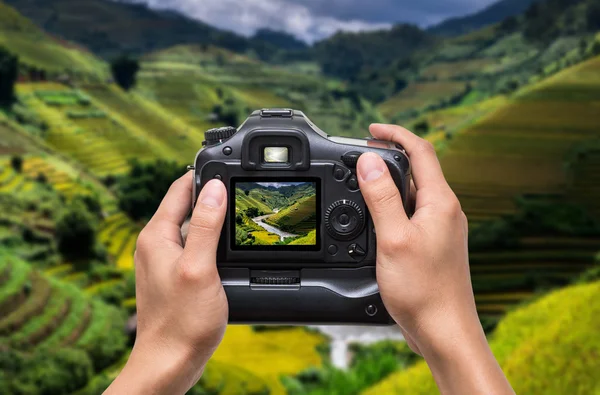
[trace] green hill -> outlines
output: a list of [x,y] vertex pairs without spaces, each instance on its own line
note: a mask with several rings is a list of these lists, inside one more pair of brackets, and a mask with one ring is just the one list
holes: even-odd
[[276,52],[277,47],[258,40],[256,42],[231,32],[223,31],[196,20],[189,19],[175,12],[155,11],[143,5],[103,0],[80,0],[76,2],[65,0],[49,0],[40,2],[35,0],[4,0],[8,4],[14,6],[22,14],[49,32],[57,36],[77,43],[104,57],[113,57],[124,53],[141,54],[183,43],[214,44],[237,51],[253,50],[262,53]]
[[[441,150],[440,159],[446,178],[457,195],[469,219],[472,240],[491,234],[506,241],[496,245],[492,243],[471,253],[471,271],[479,312],[485,316],[496,317],[512,305],[550,287],[564,285],[580,272],[591,266],[600,241],[598,229],[586,232],[576,213],[565,216],[560,213],[575,204],[583,210],[581,217],[585,221],[598,216],[600,197],[598,193],[596,176],[600,158],[597,141],[600,137],[600,118],[595,116],[594,99],[600,91],[600,57],[596,57],[522,90],[509,98],[495,99],[489,109],[479,104],[433,114],[429,120],[441,130],[430,137]],[[503,232],[497,230],[507,224],[505,218],[527,217],[523,226]],[[476,118],[460,120],[461,113]],[[455,127],[460,131],[450,132]]]
[[66,41],[49,36],[29,20],[25,18],[14,9],[0,1],[0,45],[19,55],[20,62],[28,66],[45,70],[47,74],[58,74],[67,70],[80,72],[98,78],[106,78],[108,71],[106,65],[89,52]]
[[264,221],[267,223],[273,225],[285,231],[298,234],[307,233],[314,230],[316,226],[316,213],[315,209],[317,206],[316,195],[300,198],[297,202],[283,209]]
[[[0,361],[0,392],[10,394],[37,378],[37,391],[57,392],[69,388],[73,391],[85,385],[91,378],[94,371],[99,372],[120,359],[126,348],[126,337],[123,331],[125,320],[124,314],[116,308],[107,305],[98,300],[89,298],[75,286],[59,281],[41,273],[6,251],[2,249],[0,253],[0,268],[3,273],[0,292],[0,347],[3,353],[13,353],[13,360],[7,365],[8,360]],[[80,371],[69,372],[60,365],[53,365],[52,356],[58,348],[80,350],[78,364],[84,370],[87,363],[90,370],[84,374]],[[46,376],[40,371],[27,371],[36,363],[45,365],[50,372],[53,368],[57,377]]]
[[[600,283],[575,286],[556,291],[547,296],[507,314],[490,339],[491,348],[517,394],[545,394],[549,395],[578,394],[594,394],[600,392],[600,384],[597,379],[597,373],[600,369],[600,360],[596,357],[600,351],[600,338],[597,334],[597,329],[600,325],[600,305],[596,302],[600,295]],[[437,394],[438,391],[426,363],[422,362],[406,370],[394,374],[364,393],[365,395],[386,394]]]

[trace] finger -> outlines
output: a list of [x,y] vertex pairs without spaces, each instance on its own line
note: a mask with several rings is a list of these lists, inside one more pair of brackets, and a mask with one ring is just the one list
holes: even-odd
[[156,212],[138,237],[137,249],[144,251],[145,248],[154,249],[155,245],[167,246],[172,249],[177,250],[182,248],[181,226],[190,210],[191,204],[192,182],[192,172],[188,172],[172,184]]
[[410,192],[409,197],[410,195],[409,205],[410,213],[414,213],[416,208],[416,198],[417,192],[415,184],[413,179],[411,177],[410,184]]
[[202,258],[213,263],[216,259],[216,252],[226,212],[227,202],[227,193],[224,185],[220,180],[213,179],[204,186],[198,198],[198,201],[194,210],[190,221],[188,234],[184,251],[185,259],[189,259],[192,262],[199,262]]
[[417,190],[416,210],[428,204],[434,203],[445,196],[450,194],[451,190],[444,176],[434,148],[429,142],[415,135],[406,129],[395,125],[373,124],[370,128],[371,134],[376,138],[382,140],[392,141],[402,145],[406,149],[411,161],[413,179]]
[[389,170],[383,159],[378,155],[374,153],[366,153],[361,155],[357,164],[357,172],[361,191],[374,222],[375,227],[379,233],[383,231],[390,234],[395,234],[400,224],[408,222],[408,218],[404,209],[400,193],[389,172]]

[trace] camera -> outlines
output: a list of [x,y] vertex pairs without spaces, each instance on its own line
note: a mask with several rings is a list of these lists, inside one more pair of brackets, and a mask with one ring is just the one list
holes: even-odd
[[253,112],[239,128],[225,127],[208,130],[205,134],[205,141],[194,162],[193,202],[194,206],[203,185],[212,179],[222,180],[228,191],[228,208],[217,251],[217,266],[229,303],[229,323],[296,324],[339,324],[384,325],[393,323],[382,302],[376,280],[376,231],[360,191],[356,171],[357,160],[365,152],[376,152],[384,159],[408,211],[410,180],[410,162],[403,148],[392,142],[329,136],[321,130],[300,111],[288,109],[264,109]]

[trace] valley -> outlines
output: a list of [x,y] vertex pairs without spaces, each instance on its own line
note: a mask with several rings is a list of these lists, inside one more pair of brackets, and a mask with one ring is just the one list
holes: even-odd
[[236,246],[263,245],[315,245],[317,204],[316,197],[316,187],[315,183],[291,182],[275,182],[263,183],[258,182],[254,183],[236,183]]
[[[478,312],[497,356],[519,393],[588,393],[596,390],[598,336],[594,337],[600,240],[600,116],[600,30],[588,18],[595,1],[564,2],[545,0],[536,17],[518,13],[515,23],[470,24],[469,33],[432,37],[409,26],[386,32],[341,34],[317,48],[307,47],[294,54],[201,24],[187,24],[168,37],[140,36],[151,20],[173,27],[182,19],[105,0],[66,1],[0,0],[0,47],[19,57],[14,102],[0,106],[0,352],[9,357],[0,361],[0,394],[27,393],[33,382],[40,393],[99,395],[122,369],[132,346],[132,334],[123,329],[136,308],[134,254],[138,234],[149,218],[131,211],[152,201],[192,162],[208,128],[240,124],[251,111],[263,107],[290,107],[300,109],[329,134],[366,138],[370,122],[392,122],[407,126],[435,144],[447,180],[459,198],[470,224],[470,267]],[[277,395],[437,393],[429,372],[423,362],[402,362],[407,350],[396,333],[374,336],[393,343],[365,349],[338,342],[349,337],[356,343],[370,343],[353,328],[320,330],[293,327],[229,326],[223,342],[190,395]],[[316,246],[318,193],[313,183],[238,182],[235,192],[237,246]],[[125,91],[111,75],[111,55],[120,55],[124,47],[140,56],[136,85]],[[104,27],[94,27],[89,10],[114,17]],[[568,371],[568,381],[552,373],[548,365]],[[342,69],[321,67],[333,57]],[[385,52],[386,57],[371,57],[371,51]],[[330,367],[333,351],[335,364],[345,370]],[[345,78],[335,73],[357,71]],[[408,36],[415,40],[400,49]]]

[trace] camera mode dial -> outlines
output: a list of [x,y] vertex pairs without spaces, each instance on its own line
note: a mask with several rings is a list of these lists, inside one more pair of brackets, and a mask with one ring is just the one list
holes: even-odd
[[226,126],[228,127],[224,127],[211,129],[205,132],[205,140],[204,145],[212,145],[217,144],[224,140],[231,138],[238,130],[234,127]]
[[357,203],[349,200],[339,200],[332,204],[325,212],[324,221],[327,230],[331,236],[338,240],[351,240],[361,233],[365,224],[365,219],[363,211]]

